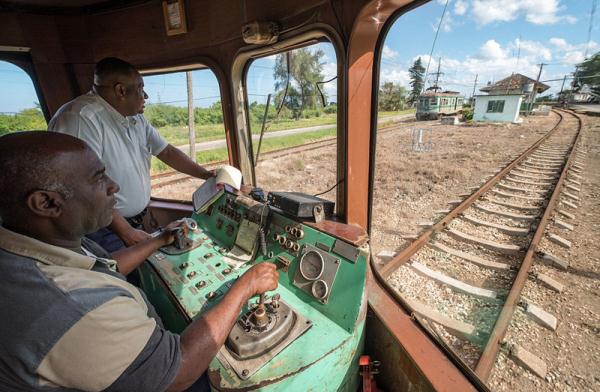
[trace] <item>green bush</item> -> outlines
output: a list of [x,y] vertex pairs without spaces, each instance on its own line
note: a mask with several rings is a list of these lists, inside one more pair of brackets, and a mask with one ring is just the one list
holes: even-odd
[[0,114],[0,135],[2,135],[11,132],[33,130],[43,130],[47,129],[47,124],[42,112],[39,108],[31,108],[22,110],[14,115]]
[[473,109],[469,107],[463,107],[463,112],[462,110],[463,116],[463,121],[471,121],[473,118]]

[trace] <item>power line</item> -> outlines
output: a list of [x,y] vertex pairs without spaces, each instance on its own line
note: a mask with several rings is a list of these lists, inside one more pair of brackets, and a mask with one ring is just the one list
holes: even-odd
[[594,16],[596,9],[597,4],[597,0],[592,0],[592,6],[590,14],[590,19],[589,23],[587,40],[585,52],[584,57],[584,59],[587,58],[589,48],[591,39],[591,32],[592,34]]
[[[443,11],[442,15],[440,19],[432,45],[430,53],[426,70],[425,75],[425,79],[427,78],[432,56],[441,26],[444,17],[446,12],[449,1],[450,0],[446,0]],[[425,83],[424,82],[422,88],[426,87],[425,86]]]

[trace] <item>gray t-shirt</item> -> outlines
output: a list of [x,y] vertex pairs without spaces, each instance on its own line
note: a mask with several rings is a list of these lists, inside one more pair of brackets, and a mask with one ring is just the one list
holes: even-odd
[[131,217],[141,212],[147,205],[150,199],[151,186],[150,179],[151,157],[159,154],[169,143],[150,125],[143,115],[139,114],[134,116],[124,117],[100,96],[91,91],[63,105],[52,118],[48,126],[48,130],[68,134],[83,140],[95,151],[106,168],[106,172],[120,187],[120,191],[116,195],[116,208],[123,217]]
[[160,320],[141,291],[125,281],[123,277],[112,269],[108,254],[87,239],[82,244],[88,251],[101,257],[94,257],[44,243],[0,227],[0,310],[3,320],[0,324],[0,390],[9,392],[42,391],[164,391],[170,385],[177,373],[181,362],[180,337],[163,329]]

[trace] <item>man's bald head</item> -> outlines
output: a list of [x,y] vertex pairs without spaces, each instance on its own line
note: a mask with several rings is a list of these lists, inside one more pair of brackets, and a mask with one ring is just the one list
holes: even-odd
[[101,86],[112,87],[113,84],[117,82],[122,82],[124,78],[127,78],[138,75],[138,72],[134,66],[125,61],[115,57],[108,57],[99,61],[96,65],[94,73],[94,85]]
[[91,151],[87,145],[81,140],[71,136],[59,133],[40,131],[32,131],[30,132],[17,132],[0,137],[0,215],[6,221],[15,214],[22,213],[28,195],[37,190],[44,190],[58,192],[66,199],[73,197],[72,181],[69,177],[69,166],[65,165],[65,156],[70,153]]
[[94,75],[94,81],[93,90],[122,115],[125,116],[132,116],[143,113],[144,109],[144,102],[148,97],[143,89],[144,87],[143,79],[138,71],[129,63],[117,58],[112,57],[104,59],[97,63]]

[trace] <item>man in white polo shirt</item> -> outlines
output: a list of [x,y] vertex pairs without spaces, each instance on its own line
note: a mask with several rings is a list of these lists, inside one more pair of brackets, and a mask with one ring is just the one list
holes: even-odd
[[174,169],[198,178],[206,179],[214,175],[213,171],[207,170],[194,162],[181,151],[167,142],[145,118],[143,114],[146,96],[143,79],[139,73],[131,64],[116,58],[105,58],[96,64],[93,87],[91,91],[62,106],[51,120],[48,126],[48,130],[72,135],[85,141],[97,154],[106,167],[107,174],[120,185],[120,190],[116,195],[117,203],[110,226],[88,236],[111,252],[147,239],[150,235],[140,229],[144,211],[150,199],[150,160],[153,155]]

